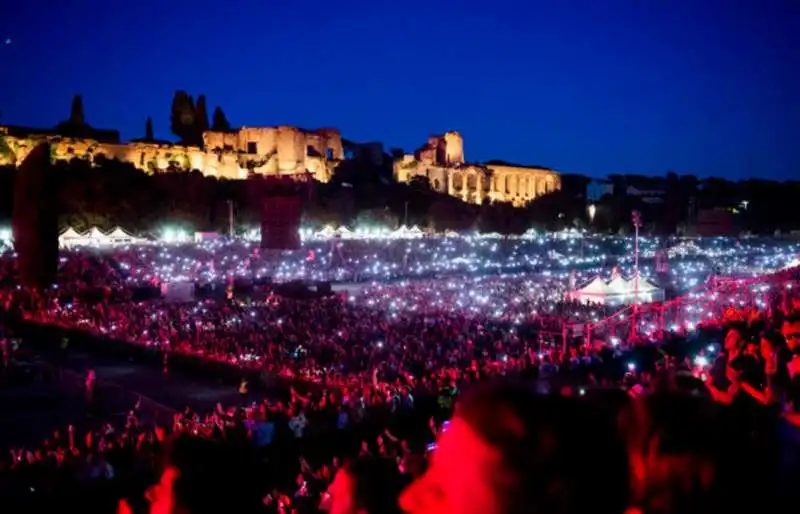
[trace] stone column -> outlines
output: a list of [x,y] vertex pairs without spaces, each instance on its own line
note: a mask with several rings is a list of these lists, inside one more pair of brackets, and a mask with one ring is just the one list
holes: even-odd
[[447,170],[447,177],[448,183],[447,187],[448,187],[447,191],[449,195],[453,196],[455,195],[454,186],[453,171],[451,170]]
[[476,189],[477,187],[476,196],[476,203],[480,205],[483,200],[483,173],[478,171],[476,179]]

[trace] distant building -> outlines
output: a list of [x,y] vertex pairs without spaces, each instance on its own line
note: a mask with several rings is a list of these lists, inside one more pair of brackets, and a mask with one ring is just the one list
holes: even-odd
[[406,154],[394,161],[394,175],[397,182],[408,183],[415,177],[421,176],[427,178],[433,190],[459,198],[468,203],[481,204],[486,200],[512,203],[516,206],[521,206],[537,197],[561,189],[561,179],[559,173],[551,169],[538,166],[526,166],[495,160],[479,164],[466,163],[464,156],[462,136],[457,132],[448,132],[442,135],[431,136],[427,143],[411,154]]
[[336,129],[305,130],[289,126],[269,127],[248,127],[227,131],[204,131],[202,146],[188,146],[156,141],[136,141],[122,144],[118,132],[110,130],[84,129],[80,133],[60,132],[56,130],[30,129],[12,126],[0,126],[0,139],[7,151],[0,153],[0,165],[20,163],[39,142],[50,142],[55,158],[67,160],[78,157],[91,161],[100,156],[121,160],[147,172],[165,171],[171,167],[198,170],[207,176],[231,179],[244,179],[251,172],[258,174],[288,176],[305,176],[309,174],[319,181],[326,182],[331,178],[333,170],[344,157],[340,132]]

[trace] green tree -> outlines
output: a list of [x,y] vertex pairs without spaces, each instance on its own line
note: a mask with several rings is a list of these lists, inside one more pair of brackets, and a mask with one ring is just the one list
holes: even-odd
[[194,126],[196,133],[195,137],[202,140],[202,133],[208,130],[209,126],[205,95],[200,95],[197,100],[196,104],[195,113]]
[[212,130],[217,131],[227,131],[231,129],[231,126],[224,113],[221,107],[217,106],[213,112],[212,121]]
[[175,92],[173,99],[170,120],[170,129],[173,134],[178,137],[182,144],[191,144],[196,133],[195,126],[195,117],[196,111],[192,97],[185,91],[180,90]]
[[75,95],[72,100],[71,111],[68,123],[76,127],[80,127],[86,125],[84,113],[84,108],[82,99],[82,95]]
[[149,115],[146,120],[145,133],[145,140],[148,141],[154,141],[154,133],[152,119]]

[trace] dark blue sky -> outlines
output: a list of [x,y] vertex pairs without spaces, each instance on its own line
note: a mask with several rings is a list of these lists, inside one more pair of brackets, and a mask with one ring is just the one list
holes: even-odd
[[668,169],[705,176],[785,178],[800,176],[800,0],[491,0],[376,2],[365,1],[183,0],[47,0],[43,2],[6,2],[0,14],[0,45],[0,109],[3,123],[48,127],[67,117],[72,94],[82,93],[88,122],[97,127],[120,129],[125,139],[143,136],[145,116],[152,115],[157,137],[168,138],[170,103],[176,88],[207,95],[210,110],[219,103],[233,125],[266,126],[284,124],[306,127],[337,126],[347,138],[358,141],[376,140],[411,151],[431,134],[453,129],[463,132],[467,160],[501,159],[598,176],[616,172],[662,174]]

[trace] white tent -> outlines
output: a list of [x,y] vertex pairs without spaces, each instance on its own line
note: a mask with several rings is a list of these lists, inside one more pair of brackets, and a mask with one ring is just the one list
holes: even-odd
[[110,243],[117,244],[127,244],[134,243],[140,241],[140,239],[127,232],[120,227],[116,227],[106,235]]
[[129,244],[141,240],[118,227],[106,234],[96,227],[92,227],[87,233],[81,234],[70,227],[59,236],[59,244],[68,247],[72,246],[91,245],[101,246],[117,244]]
[[403,225],[402,225],[392,232],[392,237],[399,238],[406,237],[409,233],[410,232],[407,226]]
[[331,225],[326,225],[324,228],[315,234],[318,237],[326,238],[330,238],[336,235],[336,231],[334,229]]
[[657,286],[645,279],[639,278],[638,289],[640,293],[644,292],[646,293],[655,291],[660,289]]
[[79,233],[74,229],[75,228],[69,227],[58,237],[66,239],[72,239],[84,237]]
[[125,231],[121,227],[117,227],[110,231],[107,235],[108,237],[116,239],[135,239],[135,237]]
[[601,277],[597,276],[579,291],[590,294],[602,294],[604,295],[608,293],[608,288],[607,284],[603,281]]
[[636,303],[638,297],[638,303],[647,303],[664,300],[664,290],[644,279],[640,279],[638,285],[638,295],[634,290],[634,284],[632,280],[625,280],[622,276],[617,276],[608,283],[605,282],[598,276],[581,289],[568,293],[567,298],[585,303],[624,304]]
[[404,239],[405,238],[415,238],[420,237],[425,234],[417,225],[409,229],[407,226],[404,225],[392,232],[391,237],[394,238]]
[[63,233],[59,235],[59,245],[67,247],[82,244],[82,242],[85,238],[85,235],[78,233],[73,227],[68,227]]
[[608,287],[604,281],[598,276],[583,287],[575,291],[568,293],[567,297],[572,300],[578,301],[584,303],[604,303],[605,299],[608,294]]
[[96,227],[92,227],[86,235],[86,238],[93,242],[97,242],[99,243],[107,241],[110,238]]
[[620,295],[629,293],[632,289],[632,285],[621,276],[617,276],[609,282],[608,287],[609,294]]

